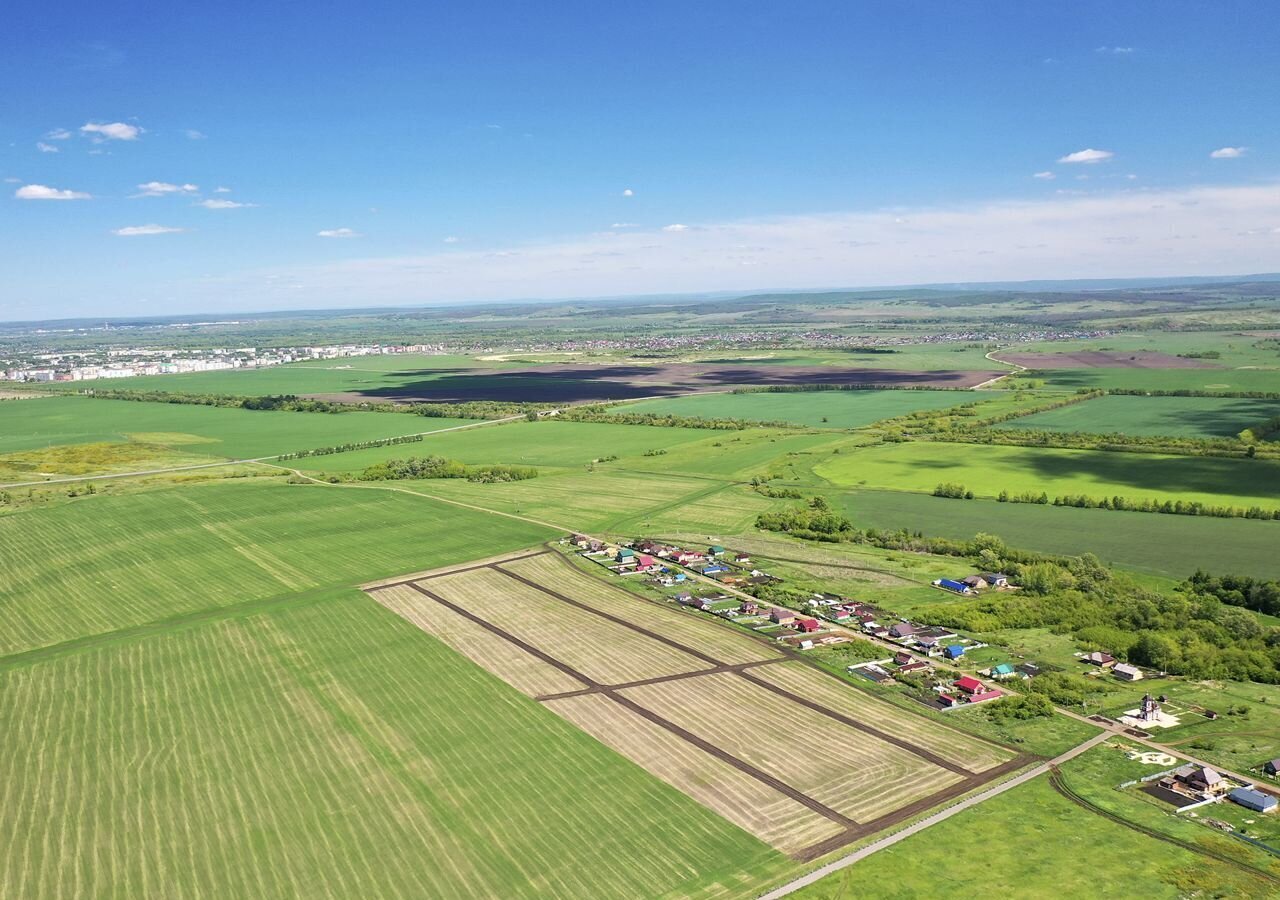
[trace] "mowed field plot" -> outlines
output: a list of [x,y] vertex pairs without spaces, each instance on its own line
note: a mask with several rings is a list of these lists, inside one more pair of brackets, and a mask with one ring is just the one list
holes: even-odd
[[617,413],[647,413],[708,418],[735,418],[753,421],[784,422],[798,426],[839,429],[854,428],[920,410],[933,410],[956,406],[979,398],[968,392],[915,390],[856,390],[852,391],[762,392],[703,394],[679,398],[639,401],[614,408]]
[[1140,436],[1167,436],[1201,438],[1234,437],[1243,429],[1280,416],[1280,400],[1198,397],[1149,397],[1110,395],[1012,420],[994,426],[1003,429],[1023,429],[1056,432],[1116,433]]
[[1270,461],[1085,450],[931,442],[880,444],[833,456],[813,468],[815,473],[841,487],[861,487],[929,493],[941,482],[960,483],[979,496],[996,497],[1002,489],[1014,494],[1029,492],[1057,495],[1122,496],[1132,499],[1199,501],[1211,505],[1280,507],[1280,462]]
[[810,859],[966,792],[1027,762],[1014,751],[929,721],[865,695],[840,680],[796,660],[794,654],[675,608],[648,602],[573,567],[553,551],[525,551],[508,557],[366,585],[366,591],[381,603],[718,814],[795,858]]

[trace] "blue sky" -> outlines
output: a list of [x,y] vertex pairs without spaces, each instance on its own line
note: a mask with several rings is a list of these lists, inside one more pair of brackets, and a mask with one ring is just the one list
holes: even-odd
[[997,279],[1212,274],[1280,269],[1279,19],[1267,3],[1145,3],[905,2],[890,3],[370,3],[191,4],[56,2],[9,11],[0,39],[0,318],[422,303],[467,300]]

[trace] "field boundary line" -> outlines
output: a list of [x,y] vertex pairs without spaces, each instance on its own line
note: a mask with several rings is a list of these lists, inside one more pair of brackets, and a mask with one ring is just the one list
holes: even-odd
[[565,699],[610,691],[615,691],[660,684],[718,674],[739,673],[747,669],[789,662],[785,657],[779,657],[774,659],[758,660],[734,664],[725,664],[719,667],[690,672],[669,674],[630,682],[619,683],[537,696],[533,699],[541,702]]

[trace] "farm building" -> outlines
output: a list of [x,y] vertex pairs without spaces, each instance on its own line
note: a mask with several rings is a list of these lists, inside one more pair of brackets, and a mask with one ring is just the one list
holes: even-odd
[[966,595],[974,593],[973,589],[963,582],[950,579],[940,579],[933,582],[934,585],[943,589],[957,593]]
[[713,545],[708,548],[708,556],[718,556],[724,554],[725,548],[719,545]]
[[993,689],[987,689],[970,694],[967,699],[970,704],[985,702],[1003,696],[1001,691]]
[[796,618],[795,613],[789,610],[781,608],[773,608],[770,613],[770,620],[777,624],[783,625],[792,624]]
[[1227,795],[1230,800],[1248,809],[1258,812],[1266,813],[1274,810],[1279,802],[1275,796],[1247,787],[1242,787],[1234,789]]
[[947,659],[952,660],[961,658],[965,652],[964,646],[959,644],[953,644],[946,647],[944,653]]
[[737,553],[734,558],[734,562],[739,565],[746,565],[751,562],[751,558],[749,554],[745,553]]
[[1280,758],[1276,758],[1266,762],[1263,766],[1263,771],[1267,774],[1273,776],[1280,774]]
[[1137,667],[1123,663],[1115,665],[1112,669],[1113,673],[1120,679],[1131,682],[1143,679],[1143,673]]
[[983,590],[989,587],[985,579],[977,575],[970,575],[960,581],[972,590],[977,591]]
[[931,667],[929,663],[924,661],[912,661],[900,665],[898,670],[900,674],[909,674],[929,670]]
[[874,663],[870,663],[862,665],[850,666],[846,669],[851,673],[860,675],[878,684],[888,684],[893,682],[893,676],[887,671],[880,666]]
[[1003,573],[994,573],[984,572],[979,575],[989,586],[999,588],[1004,588],[1009,586],[1008,576]]

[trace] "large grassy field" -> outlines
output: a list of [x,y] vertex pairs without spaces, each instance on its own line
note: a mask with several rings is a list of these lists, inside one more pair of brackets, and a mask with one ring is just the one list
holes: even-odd
[[1196,568],[1273,579],[1280,578],[1280,556],[1273,551],[1280,540],[1280,523],[1250,520],[1181,516],[1003,503],[990,500],[959,501],[906,492],[861,490],[843,494],[844,510],[859,527],[918,530],[932,536],[967,539],[979,532],[997,534],[1013,547],[1055,554],[1093,553],[1105,561],[1137,571],[1180,578],[1190,575]]
[[846,429],[858,427],[919,410],[931,410],[955,406],[983,398],[970,392],[934,391],[867,390],[863,391],[763,392],[709,394],[629,403],[613,408],[618,413],[650,413],[709,418],[735,418],[753,421],[785,422],[799,426]]
[[1173,900],[1194,896],[1271,897],[1269,884],[1225,864],[1167,844],[1090,813],[1055,793],[1043,776],[928,829],[794,895],[799,900],[850,900],[871,896],[895,900],[941,895],[958,900],[986,900],[992,896],[1023,897],[1136,897]]
[[1137,389],[1150,391],[1159,390],[1187,390],[1225,392],[1280,392],[1280,369],[1224,369],[1202,368],[1163,369],[1127,368],[1081,368],[1038,371],[1035,378],[1044,382],[1045,387],[1065,390],[1088,389]]
[[647,451],[673,451],[682,445],[708,441],[712,435],[723,434],[707,430],[545,420],[537,422],[520,422],[452,432],[426,437],[422,443],[374,448],[292,461],[292,465],[306,469],[338,472],[357,471],[387,459],[435,454],[473,464],[509,464],[569,468],[580,468],[595,460],[610,456],[640,458]]
[[961,483],[980,497],[995,497],[1002,489],[1014,494],[1043,491],[1050,495],[1083,494],[1099,497],[1121,495],[1132,499],[1183,500],[1242,507],[1257,505],[1267,508],[1280,507],[1280,463],[1272,461],[933,442],[911,442],[873,446],[833,455],[814,468],[815,473],[842,487],[860,487],[928,492],[941,482]]
[[1280,400],[1195,397],[1146,397],[1117,395],[1102,397],[1004,422],[996,427],[1008,429],[1026,429],[1059,432],[1121,433],[1130,435],[1173,436],[1199,438],[1234,437],[1242,430],[1280,415]]
[[46,509],[36,508],[0,517],[0,559],[4,559],[4,588],[0,611],[0,654],[10,654],[223,606],[243,604],[479,557],[548,539],[556,533],[527,523],[474,512],[399,492],[247,482],[199,485],[129,495],[88,497]]
[[53,397],[0,403],[0,455],[58,446],[115,442],[134,442],[168,447],[195,454],[224,458],[250,458],[353,442],[379,439],[467,424],[468,420],[426,418],[417,416],[355,411],[337,414],[268,411],[76,397]]
[[[6,750],[0,763],[0,895],[8,897],[530,897],[741,896],[791,864],[786,859],[355,591],[325,591],[311,599],[116,641],[30,664],[0,663],[0,718],[5,722]],[[334,533],[327,546],[340,556],[343,536]],[[228,565],[237,554],[223,547]]]

